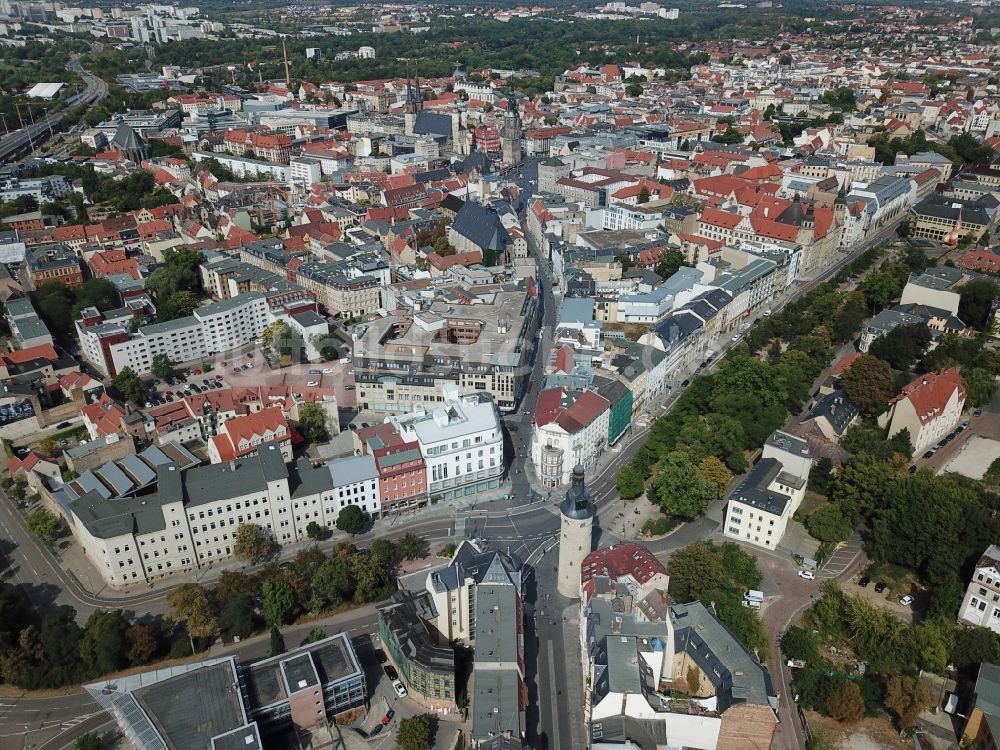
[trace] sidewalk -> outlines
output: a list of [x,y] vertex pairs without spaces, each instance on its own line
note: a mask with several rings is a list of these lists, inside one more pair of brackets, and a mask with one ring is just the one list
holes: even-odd
[[[84,594],[104,600],[120,600],[124,603],[140,594],[163,594],[184,583],[193,581],[203,585],[216,581],[223,572],[252,572],[259,567],[232,557],[210,563],[202,568],[185,571],[149,583],[143,582],[120,589],[109,588],[77,543],[71,542],[69,546],[55,555],[56,563],[74,579]],[[327,553],[340,543],[347,542],[362,548],[376,539],[402,535],[418,514],[421,522],[452,520],[456,511],[466,509],[477,496],[470,496],[467,500],[447,504],[441,503],[376,520],[366,532],[353,536],[333,529],[331,536],[322,541],[304,540],[280,546],[270,561],[292,560],[298,552],[314,546]],[[495,506],[499,509],[510,509],[511,505],[501,499],[505,491],[503,487],[478,496],[491,499],[477,504],[477,509],[487,510]],[[447,536],[422,537],[428,542],[430,556],[436,552],[436,544],[458,539],[453,529]]]

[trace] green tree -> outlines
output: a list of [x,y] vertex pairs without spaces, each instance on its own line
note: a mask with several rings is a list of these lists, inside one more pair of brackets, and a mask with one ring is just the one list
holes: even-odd
[[861,283],[859,289],[865,296],[869,304],[879,310],[889,307],[900,295],[905,284],[906,278],[901,279],[899,274],[890,269],[884,269],[869,274]]
[[979,627],[967,627],[956,630],[955,635],[955,641],[950,653],[950,661],[961,669],[979,665],[984,662],[990,662],[995,663],[1000,661],[1000,636],[987,628]]
[[95,610],[88,618],[80,644],[81,654],[85,663],[94,675],[98,675],[116,671],[127,665],[126,649],[127,645],[126,635],[129,625],[120,610]]
[[398,725],[396,741],[398,747],[402,750],[426,750],[433,745],[433,731],[432,718],[428,715],[418,715],[403,719]]
[[142,406],[146,399],[147,395],[147,389],[145,384],[137,374],[131,368],[126,366],[118,373],[112,381],[112,383],[124,397],[137,406]]
[[666,514],[673,517],[688,519],[694,519],[702,513],[716,493],[715,487],[700,472],[688,453],[674,451],[667,454],[661,463],[659,471],[650,488],[652,496]]
[[828,497],[831,493],[834,479],[832,471],[833,467],[832,460],[828,457],[823,457],[814,463],[810,471],[808,481],[808,488],[809,490]]
[[207,593],[204,588],[195,583],[186,583],[171,591],[168,595],[167,600],[172,616],[176,619],[186,620],[188,633],[193,637],[206,638],[214,636],[218,630],[218,622]]
[[35,295],[40,313],[52,332],[64,336],[70,336],[73,331],[73,308],[76,302],[74,293],[62,284],[56,281],[48,281],[43,283],[37,288]]
[[273,626],[278,625],[289,624],[295,617],[300,609],[300,605],[293,587],[286,581],[278,579],[264,581],[263,590],[263,611],[265,620]]
[[277,320],[265,327],[262,333],[262,337],[263,347],[278,351],[291,336],[291,329],[289,325],[281,320]]
[[986,330],[993,322],[990,318],[990,313],[995,299],[1000,291],[1000,286],[993,280],[985,277],[970,281],[961,288],[958,315],[965,323],[980,330]]
[[863,718],[865,713],[865,706],[860,687],[855,682],[845,681],[827,698],[825,707],[828,714],[837,721],[844,723],[855,723]]
[[252,634],[254,629],[254,600],[250,594],[242,592],[232,592],[223,602],[219,617],[220,630],[231,638],[234,637],[245,638]]
[[87,307],[95,307],[102,311],[111,309],[117,306],[119,298],[118,292],[111,282],[103,278],[94,278],[86,281],[76,291],[76,300],[73,306],[72,315],[74,319],[78,317],[81,310]]
[[892,372],[885,361],[870,355],[863,355],[856,360],[842,377],[844,389],[852,403],[864,414],[874,415],[892,396],[894,392]]
[[312,443],[324,442],[329,440],[329,433],[326,422],[327,416],[325,411],[319,404],[309,403],[301,406],[299,410],[299,428],[305,438]]
[[990,403],[997,389],[997,381],[995,376],[985,369],[972,367],[974,368],[962,368],[961,376],[967,392],[967,405],[974,407],[983,407]]
[[280,631],[276,626],[272,626],[270,630],[270,649],[272,657],[285,653],[286,649],[284,639]]
[[320,524],[315,521],[311,521],[306,528],[306,533],[308,538],[315,541],[321,540],[324,534],[324,529]]
[[412,532],[408,532],[398,539],[397,546],[400,555],[407,560],[412,560],[425,557],[427,556],[427,548],[426,541]]
[[200,271],[200,266],[203,261],[203,255],[199,252],[184,249],[167,253],[164,258],[164,264],[155,270],[146,280],[146,288],[151,291],[159,302],[166,302],[177,291],[188,291],[198,295],[202,290]]
[[272,548],[272,541],[261,526],[251,523],[240,523],[234,535],[233,554],[237,557],[252,563],[256,563],[267,557]]
[[832,543],[838,543],[847,539],[851,534],[853,529],[849,521],[845,518],[839,505],[832,503],[826,503],[807,515],[806,526],[810,534],[815,538],[823,542]]
[[313,589],[318,592],[331,604],[335,606],[341,602],[350,599],[354,591],[354,583],[352,567],[350,559],[345,556],[336,556],[328,559],[319,566],[311,581]]
[[625,91],[626,95],[633,98],[641,96],[644,90],[642,86],[636,83],[626,85]]
[[185,289],[173,292],[159,304],[158,315],[158,321],[163,322],[190,316],[200,306],[201,301],[196,294]]
[[126,657],[130,665],[135,666],[150,663],[160,646],[157,632],[153,627],[145,623],[135,623],[129,627],[125,634],[127,643]]
[[718,143],[732,145],[742,143],[744,139],[743,135],[735,128],[731,125],[729,125],[724,132],[713,136],[712,140]]
[[54,538],[60,530],[62,525],[60,518],[50,511],[43,507],[39,507],[30,512],[26,518],[27,526],[30,532],[36,536],[44,540],[50,540]]
[[790,659],[796,659],[804,661],[808,664],[815,665],[819,660],[818,640],[811,630],[797,626],[790,626],[781,637],[780,644],[782,652]]
[[989,487],[994,488],[1000,486],[1000,457],[992,461],[981,480]]
[[665,250],[661,256],[656,268],[656,273],[663,278],[667,279],[674,275],[686,262],[685,256],[681,251],[675,250]]
[[932,339],[930,329],[923,323],[913,325],[897,327],[885,335],[875,340],[869,350],[869,354],[885,361],[893,368],[899,370],[910,370],[918,358],[922,356]]
[[637,204],[640,205],[648,203],[650,199],[650,191],[644,184],[640,189],[640,190],[637,196]]
[[630,463],[623,467],[616,477],[616,486],[620,496],[626,500],[630,500],[640,496],[645,490],[645,481],[641,471]]
[[727,488],[733,477],[732,473],[722,461],[714,455],[710,455],[701,459],[698,464],[698,471],[711,485],[714,489],[715,497],[722,497],[725,493]]
[[705,592],[717,589],[723,580],[723,573],[721,563],[713,548],[706,542],[697,542],[679,550],[672,555],[669,562],[671,596],[678,602],[688,602],[696,600]]
[[166,354],[160,353],[153,356],[151,364],[151,372],[155,378],[164,379],[170,378],[174,370],[175,364]]
[[94,732],[89,732],[76,739],[73,746],[75,750],[110,750],[115,744],[113,739],[109,739],[106,735],[100,735]]
[[353,535],[360,533],[364,529],[365,523],[364,514],[356,505],[347,505],[339,512],[336,524],[337,529],[346,533]]

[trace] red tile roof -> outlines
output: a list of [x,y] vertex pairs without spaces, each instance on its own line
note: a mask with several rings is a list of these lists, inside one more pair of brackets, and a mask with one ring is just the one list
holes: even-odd
[[11,352],[0,355],[0,362],[6,365],[11,364],[22,364],[39,358],[54,361],[58,359],[58,355],[52,344],[43,344]]
[[858,352],[853,352],[838,360],[833,366],[830,373],[831,377],[838,377],[848,370],[862,355]]
[[221,460],[226,461],[254,453],[263,440],[275,440],[280,443],[290,440],[291,436],[286,419],[280,408],[274,407],[231,419],[224,422],[220,428],[220,433],[212,438]]
[[582,582],[585,583],[597,576],[606,576],[614,580],[630,574],[641,586],[657,575],[668,575],[665,566],[645,547],[631,543],[624,543],[595,551],[587,555],[581,565]]
[[902,392],[892,400],[892,404],[904,399],[909,400],[922,424],[926,424],[941,415],[952,395],[958,390],[958,399],[964,403],[966,392],[957,366],[939,373],[929,373],[917,378],[903,388]]
[[584,391],[570,406],[562,407],[562,400],[564,393],[560,387],[541,391],[537,400],[534,421],[539,427],[555,422],[568,433],[575,433],[589,425],[602,413],[609,408],[610,402],[602,396],[592,391]]
[[700,221],[707,224],[732,229],[736,227],[742,219],[741,215],[714,208],[707,208],[702,211]]

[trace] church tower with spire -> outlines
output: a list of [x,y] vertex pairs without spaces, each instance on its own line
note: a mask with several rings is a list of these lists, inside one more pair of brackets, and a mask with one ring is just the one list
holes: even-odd
[[573,471],[571,485],[559,507],[561,521],[557,588],[560,594],[571,599],[580,598],[581,574],[581,567],[585,558],[592,550],[592,537],[596,514],[589,492],[586,487],[583,466],[578,464]]
[[406,81],[404,115],[404,131],[405,135],[410,136],[414,135],[415,127],[418,113],[422,106],[419,78],[414,82],[408,76]]
[[502,125],[500,135],[502,160],[505,165],[515,165],[520,163],[522,159],[521,147],[522,131],[522,125],[517,103],[516,95],[511,85],[507,98],[507,107],[502,119]]

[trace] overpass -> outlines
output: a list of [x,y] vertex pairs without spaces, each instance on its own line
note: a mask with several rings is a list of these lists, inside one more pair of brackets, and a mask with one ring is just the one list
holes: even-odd
[[[32,147],[36,148],[60,130],[60,125],[65,116],[65,111],[48,114],[47,118],[11,133],[0,140],[0,164],[5,164],[31,153]],[[107,95],[107,86],[102,79],[92,75],[82,69],[75,56],[67,65],[67,69],[83,78],[86,84],[85,90],[67,100],[66,107],[82,104],[89,106],[95,103]]]

